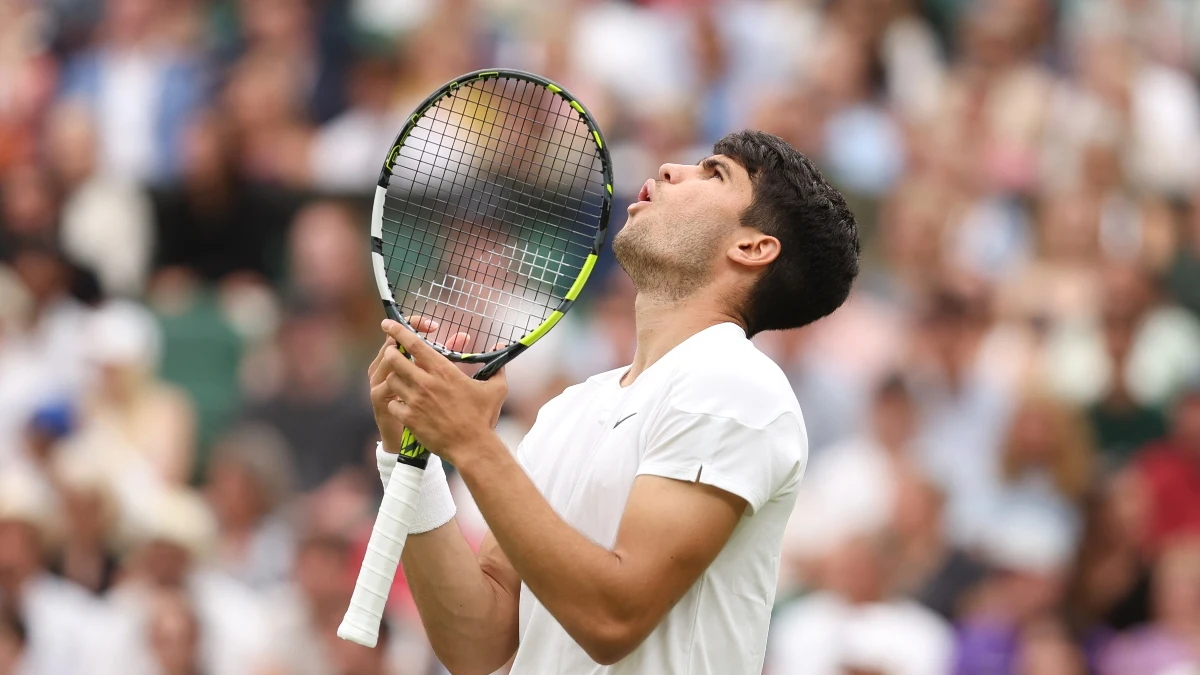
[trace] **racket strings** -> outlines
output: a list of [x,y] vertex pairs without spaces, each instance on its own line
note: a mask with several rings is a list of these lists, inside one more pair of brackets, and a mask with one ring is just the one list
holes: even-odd
[[584,265],[598,231],[605,190],[601,160],[588,126],[565,99],[527,80],[498,78],[469,83],[435,102],[411,130],[394,163],[384,206],[384,238],[385,270],[402,313],[427,315],[442,324],[430,340],[441,347],[457,332],[471,333],[476,350],[491,350],[497,343],[512,344],[537,328],[555,310]]

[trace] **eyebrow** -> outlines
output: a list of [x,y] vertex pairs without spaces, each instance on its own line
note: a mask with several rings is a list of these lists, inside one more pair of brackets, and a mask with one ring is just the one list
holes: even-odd
[[713,157],[709,157],[701,161],[699,164],[703,169],[715,171],[718,168],[722,169],[727,177],[732,179],[732,171],[730,165],[724,160]]

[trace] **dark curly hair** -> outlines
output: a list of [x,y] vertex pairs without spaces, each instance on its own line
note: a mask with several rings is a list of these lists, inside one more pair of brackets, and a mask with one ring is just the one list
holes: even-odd
[[858,272],[861,249],[856,221],[843,196],[827,182],[811,160],[777,136],[757,131],[741,131],[727,135],[714,145],[713,152],[728,157],[742,165],[749,173],[753,186],[753,201],[741,217],[742,224],[777,238],[782,246],[779,257],[768,266],[753,288],[743,314],[749,336],[764,331],[802,327],[830,314],[844,303]]

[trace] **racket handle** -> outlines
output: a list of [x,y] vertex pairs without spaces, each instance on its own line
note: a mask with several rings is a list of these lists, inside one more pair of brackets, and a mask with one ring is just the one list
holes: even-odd
[[380,624],[409,530],[414,520],[420,495],[424,469],[398,462],[390,478],[370,538],[348,609],[336,633],[339,637],[373,649],[377,643]]

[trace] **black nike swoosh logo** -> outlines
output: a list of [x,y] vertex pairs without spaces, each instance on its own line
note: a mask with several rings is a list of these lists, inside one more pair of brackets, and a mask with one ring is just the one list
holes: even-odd
[[622,423],[637,414],[636,412],[635,412],[619,420],[614,424],[613,429],[614,429]]

